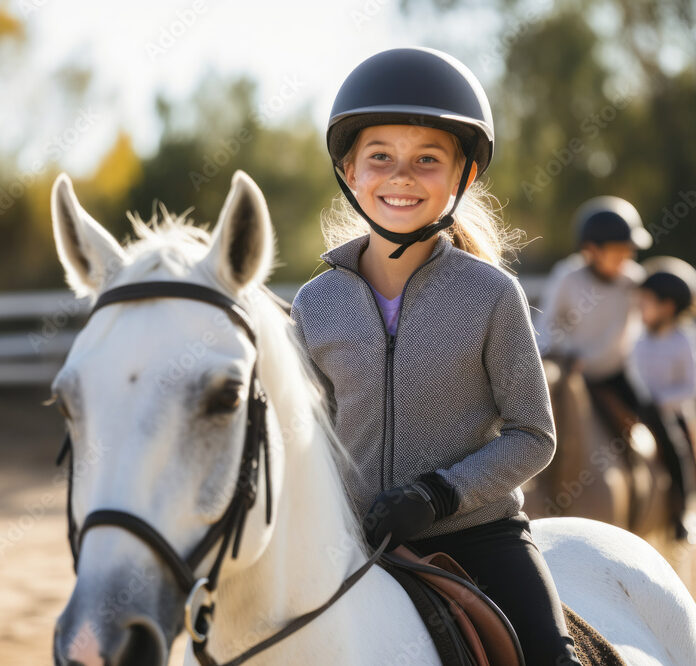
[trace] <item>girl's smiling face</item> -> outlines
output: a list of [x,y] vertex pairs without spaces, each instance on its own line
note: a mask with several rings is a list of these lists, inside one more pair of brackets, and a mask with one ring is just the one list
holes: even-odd
[[414,231],[435,221],[447,207],[450,196],[456,194],[463,166],[463,152],[457,149],[458,139],[450,133],[440,129],[411,125],[377,125],[362,129],[344,161],[344,170],[349,187],[353,190],[360,206],[371,219],[390,231],[406,233]]

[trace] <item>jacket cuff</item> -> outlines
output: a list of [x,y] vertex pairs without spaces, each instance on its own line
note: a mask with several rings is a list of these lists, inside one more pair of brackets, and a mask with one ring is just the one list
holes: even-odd
[[418,481],[424,484],[428,490],[436,513],[435,520],[439,520],[456,512],[460,502],[460,499],[455,488],[439,474],[435,472],[419,475]]

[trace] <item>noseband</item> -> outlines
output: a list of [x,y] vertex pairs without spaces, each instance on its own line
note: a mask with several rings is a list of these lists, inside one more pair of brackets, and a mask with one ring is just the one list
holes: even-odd
[[[249,390],[245,440],[237,483],[233,497],[219,520],[211,526],[203,537],[185,558],[181,557],[161,533],[139,517],[121,510],[101,509],[88,514],[81,528],[77,528],[72,511],[73,446],[68,432],[57,459],[58,466],[70,452],[67,507],[68,537],[73,557],[73,569],[77,572],[81,545],[88,530],[101,526],[120,527],[142,540],[167,564],[179,586],[187,596],[185,607],[185,626],[192,639],[195,656],[202,666],[219,666],[205,649],[215,606],[214,600],[220,569],[226,552],[233,537],[232,558],[237,558],[247,514],[256,502],[260,450],[264,452],[266,498],[266,525],[271,523],[272,499],[269,446],[266,424],[267,398],[258,381],[255,360]],[[257,347],[257,336],[249,316],[237,302],[216,290],[193,283],[174,281],[150,281],[129,284],[111,289],[101,294],[89,314],[88,319],[98,310],[107,305],[154,298],[183,298],[208,303],[222,309],[236,325],[241,326],[253,345]],[[333,596],[322,606],[295,619],[281,630],[222,666],[233,666],[240,664],[304,626],[341,597],[378,560],[390,539],[388,534],[380,547],[368,561],[345,580]],[[196,579],[195,570],[220,539],[220,546],[208,576]],[[196,611],[194,604],[200,593],[204,599]]]

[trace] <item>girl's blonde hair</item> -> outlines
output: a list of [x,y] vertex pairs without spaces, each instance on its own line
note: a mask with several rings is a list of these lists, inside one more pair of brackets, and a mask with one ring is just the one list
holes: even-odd
[[[496,197],[489,192],[489,188],[476,180],[465,192],[453,216],[455,220],[454,224],[438,233],[447,236],[454,246],[496,266],[506,267],[509,263],[505,255],[512,254],[513,260],[517,251],[522,247],[525,235],[523,230],[506,227],[501,216],[502,208]],[[321,211],[321,230],[327,250],[370,232],[369,224],[354,209],[343,194],[338,194],[332,201],[331,208]],[[460,141],[453,134],[448,133],[455,146],[457,168],[463,168],[466,158]],[[340,165],[345,174],[345,166],[354,162],[360,132]]]

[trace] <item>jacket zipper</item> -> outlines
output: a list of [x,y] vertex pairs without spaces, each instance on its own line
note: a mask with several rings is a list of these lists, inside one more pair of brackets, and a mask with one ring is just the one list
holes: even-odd
[[[389,399],[389,426],[391,453],[391,465],[390,476],[393,481],[393,460],[394,424],[394,405],[393,374],[393,363],[396,335],[388,335],[387,344],[387,366],[388,388],[385,383],[385,399],[388,391]],[[386,480],[386,472],[384,463],[384,459],[386,455],[387,423],[387,409],[385,404],[385,427],[383,433],[382,472],[382,490],[393,487],[391,483],[387,485]],[[399,310],[399,319],[401,314],[401,305],[403,302],[403,291],[402,293]],[[397,330],[398,328],[398,319],[397,321]]]
[[[406,290],[412,278],[423,268],[437,258],[439,252],[413,271],[407,280],[402,290],[396,330],[394,335],[389,334],[376,298],[368,281],[359,272],[338,263],[334,267],[338,266],[358,276],[367,286],[374,303],[385,334],[387,347],[385,369],[384,422],[382,441],[381,470],[381,491],[393,488],[394,450],[394,401],[393,378],[393,361],[396,339],[401,321],[401,316]],[[384,461],[387,449],[387,422],[389,422],[389,446],[391,466],[390,473],[390,483],[387,485]]]

